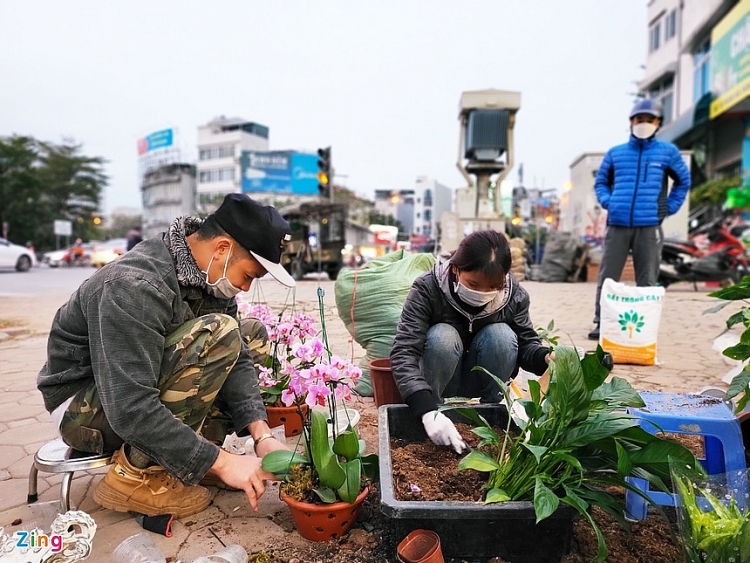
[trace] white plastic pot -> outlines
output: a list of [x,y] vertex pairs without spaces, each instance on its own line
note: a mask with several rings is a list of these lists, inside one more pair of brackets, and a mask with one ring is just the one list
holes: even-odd
[[[350,423],[353,429],[356,427],[360,419],[360,412],[353,408],[348,406],[341,406],[336,410],[337,428],[337,433],[344,432]],[[328,408],[317,406],[313,408],[328,416]],[[329,421],[328,428],[328,433],[329,437],[333,437],[333,425]]]

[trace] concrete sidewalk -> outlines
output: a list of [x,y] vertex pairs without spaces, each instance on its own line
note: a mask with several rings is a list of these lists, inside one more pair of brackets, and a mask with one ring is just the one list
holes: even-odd
[[[0,449],[0,526],[11,536],[15,530],[30,530],[38,526],[47,532],[59,508],[60,475],[39,473],[39,502],[27,506],[28,476],[34,453],[56,435],[35,384],[37,374],[45,359],[47,333],[55,312],[67,299],[68,295],[52,294],[39,299],[0,297],[0,321],[12,321],[13,327],[0,334]],[[702,314],[718,302],[703,288],[695,292],[690,284],[678,284],[668,288],[662,318],[658,346],[659,366],[616,366],[612,374],[628,379],[637,389],[683,392],[698,392],[708,386],[727,388],[720,378],[732,367],[712,347],[713,339],[723,331],[725,319],[740,307],[733,304],[716,314]],[[290,533],[269,519],[273,515],[287,510],[272,485],[262,499],[257,513],[250,510],[243,493],[216,491],[213,504],[201,514],[174,523],[172,538],[151,534],[160,550],[173,561],[188,562],[219,549],[221,544],[240,543],[251,553],[280,541],[306,543],[295,533]],[[593,314],[594,283],[546,284],[526,281],[523,285],[531,295],[531,316],[536,326],[546,326],[553,319],[561,345],[574,344],[591,350],[596,344],[586,340]],[[77,473],[73,482],[71,496],[73,505],[93,516],[98,526],[91,561],[107,561],[114,548],[125,538],[143,530],[131,516],[101,508],[92,501],[92,490],[107,469],[103,468],[89,473]],[[316,292],[319,285],[325,292],[325,317],[331,346],[335,354],[360,360],[365,351],[352,342],[335,308],[333,281],[306,280],[298,285],[296,299],[298,309],[317,315],[318,303]],[[271,280],[261,280],[259,289],[265,302],[277,310],[290,299],[285,289]],[[355,406],[370,421],[377,420],[373,399],[360,398]],[[377,449],[370,437],[367,450]]]

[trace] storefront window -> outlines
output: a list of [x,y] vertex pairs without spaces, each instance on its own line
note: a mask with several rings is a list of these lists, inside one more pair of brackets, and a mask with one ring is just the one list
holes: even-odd
[[693,101],[696,102],[705,94],[709,91],[710,71],[710,40],[706,39],[694,53],[694,94]]

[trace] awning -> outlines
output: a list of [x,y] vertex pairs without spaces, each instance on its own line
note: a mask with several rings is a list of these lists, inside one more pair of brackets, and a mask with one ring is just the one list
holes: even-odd
[[685,112],[674,121],[668,124],[659,130],[656,135],[658,139],[676,144],[679,148],[689,148],[693,142],[704,135],[709,121],[709,109],[712,98],[711,92],[706,92],[691,109]]

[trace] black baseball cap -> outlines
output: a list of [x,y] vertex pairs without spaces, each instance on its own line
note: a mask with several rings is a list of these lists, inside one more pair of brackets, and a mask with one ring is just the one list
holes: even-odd
[[285,243],[291,239],[291,229],[288,223],[274,207],[263,205],[242,193],[231,193],[226,196],[221,205],[214,213],[214,218],[220,227],[243,247],[278,281],[289,288],[295,286],[295,282],[280,262]]

